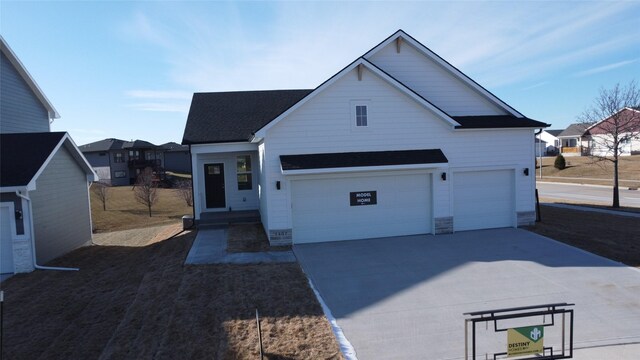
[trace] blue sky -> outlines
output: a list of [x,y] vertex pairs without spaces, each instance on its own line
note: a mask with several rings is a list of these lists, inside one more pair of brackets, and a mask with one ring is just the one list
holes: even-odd
[[78,145],[110,137],[125,139],[144,139],[158,144],[170,141],[181,142],[192,92],[268,89],[314,88],[392,33],[401,28],[528,117],[551,123],[553,128],[565,128],[596,98],[599,88],[640,79],[640,2],[583,2],[579,1],[495,2],[478,1],[456,2],[313,2],[113,1],[20,1],[2,0],[0,4],[0,32],[62,116],[52,124],[53,131],[69,131]]

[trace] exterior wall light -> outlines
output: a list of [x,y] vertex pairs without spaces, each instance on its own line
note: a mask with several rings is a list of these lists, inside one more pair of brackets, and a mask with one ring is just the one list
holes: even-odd
[[523,172],[525,176],[529,176],[529,168],[524,168]]
[[281,183],[280,181],[276,181],[276,189],[279,190],[281,189]]
[[442,172],[441,174],[441,178],[444,182],[445,180],[446,182],[447,176],[446,172]]

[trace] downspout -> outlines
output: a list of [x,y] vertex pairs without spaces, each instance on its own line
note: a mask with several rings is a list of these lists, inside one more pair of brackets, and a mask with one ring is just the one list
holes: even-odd
[[192,196],[192,211],[194,223],[195,224],[196,215],[195,206],[196,197],[195,193],[194,182],[194,176],[195,178],[197,172],[193,167],[192,157],[191,144],[189,144],[189,159],[192,176],[191,184]]
[[[541,138],[539,138],[539,147],[538,145],[539,151],[539,161],[540,165],[539,170],[539,176],[541,180],[542,178],[542,147],[541,149],[542,143]],[[534,136],[540,135],[543,130],[542,127]],[[535,140],[534,142],[534,148],[535,146]]]
[[46,270],[74,271],[78,271],[80,269],[78,268],[51,267],[37,265],[36,254],[35,238],[33,216],[32,203],[31,199],[27,196],[23,195],[18,191],[16,191],[16,195],[21,198],[25,200],[29,203],[29,216],[31,239],[32,252],[32,256],[33,264],[35,269]]

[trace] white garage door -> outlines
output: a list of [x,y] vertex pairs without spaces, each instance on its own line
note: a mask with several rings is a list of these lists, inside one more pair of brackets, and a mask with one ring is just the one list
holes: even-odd
[[0,273],[14,273],[14,268],[13,259],[12,230],[11,221],[12,221],[10,208],[5,206],[0,206]]
[[291,195],[293,228],[292,233],[294,243],[302,243],[358,239],[430,233],[432,220],[431,211],[431,189],[430,174],[405,174],[404,175],[374,176],[364,176],[344,178],[292,181]]
[[453,178],[454,190],[453,194],[454,202],[454,231],[508,227],[513,226],[515,221],[514,180],[513,170],[498,170],[495,171],[455,172]]

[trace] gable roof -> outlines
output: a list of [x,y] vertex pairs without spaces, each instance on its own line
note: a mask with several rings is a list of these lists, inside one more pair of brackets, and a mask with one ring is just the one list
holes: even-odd
[[561,133],[562,133],[563,130],[561,129],[555,129],[551,130],[544,130],[548,133],[556,137]]
[[620,110],[614,114],[590,126],[587,130],[589,134],[609,134],[616,130],[619,134],[628,133],[635,133],[640,132],[640,110],[633,108],[628,108],[628,107]]
[[216,143],[225,142],[242,142],[249,141],[252,137],[254,132],[261,128],[309,94],[313,90],[268,90],[260,91],[219,92],[209,93],[194,93],[182,142],[182,144]]
[[49,119],[55,119],[60,118],[60,115],[37,84],[34,79],[29,73],[26,68],[8,45],[2,36],[0,34],[0,51],[7,57],[18,73],[24,80],[32,91],[48,112]]
[[582,136],[583,136],[589,126],[590,125],[579,123],[575,123],[573,124],[572,124],[560,133],[557,137]]
[[143,140],[127,141],[122,140],[113,138],[108,138],[95,142],[83,145],[78,148],[84,153],[95,152],[106,152],[112,150],[119,150],[137,148],[149,148],[153,149],[159,147],[151,143]]
[[[265,136],[266,131],[347,73],[359,66],[364,67],[402,92],[446,122],[454,129],[509,128],[539,128],[551,126],[549,124],[526,118],[420,43],[399,29],[398,31],[358,59],[351,63],[313,90],[282,90],[194,93],[183,138],[182,144],[193,144],[239,142],[251,141]],[[400,37],[407,40],[422,53],[434,60],[455,76],[493,103],[512,115],[484,116],[471,116],[459,117],[465,124],[460,123],[437,106],[365,58],[372,55],[377,49]],[[484,119],[486,124],[479,124]]]
[[429,58],[445,70],[460,80],[488,100],[516,117],[523,117],[523,115],[493,94],[440,56],[401,29],[394,33],[363,55],[366,58],[373,56],[377,52],[391,43],[400,39],[405,41],[421,53]]
[[22,133],[0,134],[0,152],[2,156],[2,162],[0,162],[0,187],[5,188],[25,187],[29,190],[34,190],[37,178],[61,146],[65,146],[87,175],[90,181],[97,180],[97,176],[79,150],[66,132],[45,132],[43,133]]
[[158,146],[168,152],[178,152],[189,151],[189,147],[188,146],[179,144],[175,142],[169,142]]

